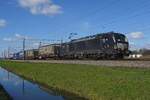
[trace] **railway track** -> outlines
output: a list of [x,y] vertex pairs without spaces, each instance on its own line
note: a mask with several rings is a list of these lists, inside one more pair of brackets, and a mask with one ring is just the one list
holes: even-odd
[[141,68],[150,68],[150,60],[141,60],[143,59],[138,60],[134,59],[135,60],[124,59],[126,60],[28,60],[22,61],[24,60],[19,60],[19,62],[25,62],[40,63],[50,63],[65,64],[81,64],[85,65],[83,64],[90,65],[102,66],[111,67],[126,67]]

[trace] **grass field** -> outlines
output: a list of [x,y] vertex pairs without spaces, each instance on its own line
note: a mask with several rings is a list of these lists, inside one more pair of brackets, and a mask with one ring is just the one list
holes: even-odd
[[0,85],[0,100],[10,100],[10,98],[6,93],[2,87]]
[[150,69],[127,68],[110,68],[98,66],[84,65],[61,64],[57,64],[37,63],[28,63],[18,62],[0,61],[0,66],[4,66],[3,67],[12,71],[20,75],[33,80],[40,83],[45,84],[50,87],[56,88],[58,89],[67,91],[92,100],[150,100]]

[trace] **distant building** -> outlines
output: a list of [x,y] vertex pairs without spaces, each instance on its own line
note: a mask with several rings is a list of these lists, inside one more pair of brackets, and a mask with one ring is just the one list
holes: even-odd
[[143,55],[141,54],[131,54],[130,53],[129,58],[138,58],[138,59],[143,57]]

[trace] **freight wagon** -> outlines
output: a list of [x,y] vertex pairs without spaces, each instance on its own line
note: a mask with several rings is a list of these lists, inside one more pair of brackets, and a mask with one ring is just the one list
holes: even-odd
[[34,59],[38,59],[38,51],[39,53],[38,49],[33,49],[29,50],[26,50],[25,53],[25,59],[31,60]]
[[39,59],[44,59],[55,58],[53,59],[58,58],[59,54],[59,52],[60,44],[49,44],[51,45],[47,45],[39,47]]

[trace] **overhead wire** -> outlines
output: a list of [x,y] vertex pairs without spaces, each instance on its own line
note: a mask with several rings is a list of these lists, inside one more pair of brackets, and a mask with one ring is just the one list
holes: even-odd
[[[138,17],[143,14],[146,13],[150,12],[150,11],[146,12],[145,11],[141,13],[134,12],[136,13],[131,13],[133,14],[129,16],[119,17],[119,19],[124,20],[123,19],[123,18],[127,20],[128,20],[129,20],[133,18]],[[117,19],[118,20],[114,20],[108,23],[107,24],[107,25],[111,25],[117,22],[119,20]],[[144,4],[144,10],[146,8]],[[121,21],[119,22],[123,22],[125,21]],[[135,10],[136,10],[136,9],[135,8]],[[120,15],[119,14],[119,16],[120,16]],[[117,16],[117,18],[118,18],[118,17]],[[127,18],[128,18],[129,19],[127,19]]]

